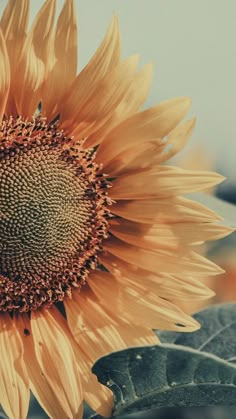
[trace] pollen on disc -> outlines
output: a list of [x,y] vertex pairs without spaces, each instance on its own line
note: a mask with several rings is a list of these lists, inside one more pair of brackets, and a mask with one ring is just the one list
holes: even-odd
[[98,168],[93,159],[92,152],[83,150],[81,146],[72,146],[72,141],[55,125],[49,125],[42,119],[38,118],[31,122],[11,119],[3,121],[0,131],[0,289],[1,298],[0,311],[27,311],[36,309],[43,305],[49,306],[55,302],[63,300],[64,296],[70,294],[72,287],[78,287],[85,282],[88,272],[95,267],[98,253],[102,241],[107,235],[108,202],[105,179],[98,172]]

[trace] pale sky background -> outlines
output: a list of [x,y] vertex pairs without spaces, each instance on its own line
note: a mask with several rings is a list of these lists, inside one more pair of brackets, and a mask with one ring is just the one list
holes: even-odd
[[[117,14],[119,18],[123,44],[123,57],[139,52],[141,56],[141,65],[151,61],[155,63],[155,70],[153,83],[147,105],[152,105],[171,97],[187,95],[192,97],[193,105],[191,115],[197,115],[197,126],[194,134],[189,144],[186,148],[185,155],[191,152],[192,148],[202,145],[211,160],[218,160],[218,166],[224,167],[230,177],[236,177],[236,107],[235,103],[236,93],[236,0],[75,0],[79,22],[79,69],[83,67],[92,55],[102,39],[108,26],[113,13]],[[44,2],[42,0],[31,0],[32,16]],[[0,11],[2,11],[6,1],[0,0]],[[58,0],[58,12],[63,2]]]

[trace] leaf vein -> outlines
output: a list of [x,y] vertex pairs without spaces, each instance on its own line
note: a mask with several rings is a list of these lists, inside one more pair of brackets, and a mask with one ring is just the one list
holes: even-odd
[[224,330],[230,327],[235,323],[236,325],[236,321],[234,321],[226,325],[220,329],[208,338],[203,344],[198,347],[198,351],[199,349],[200,351],[210,342],[218,335]]

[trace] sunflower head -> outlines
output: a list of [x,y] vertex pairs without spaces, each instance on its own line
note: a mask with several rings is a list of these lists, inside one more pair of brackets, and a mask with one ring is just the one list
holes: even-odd
[[132,346],[159,343],[152,329],[165,329],[190,332],[197,329],[200,325],[181,309],[183,301],[207,299],[213,293],[198,279],[203,275],[214,275],[221,272],[220,268],[196,252],[197,245],[227,235],[231,230],[217,223],[219,217],[207,208],[180,195],[210,187],[222,181],[222,177],[214,173],[190,171],[163,164],[185,145],[194,127],[195,118],[182,122],[190,107],[191,99],[183,97],[169,100],[144,111],[140,110],[148,94],[152,76],[152,64],[137,69],[138,57],[134,55],[124,61],[121,57],[121,45],[117,17],[113,18],[107,33],[99,48],[84,69],[77,75],[77,29],[74,0],[65,0],[63,8],[54,26],[56,0],[46,0],[36,16],[33,25],[28,29],[29,0],[9,0],[0,21],[0,356],[1,395],[0,402],[9,417],[27,417],[30,388],[49,416],[55,418],[82,417],[82,398],[102,415],[109,415],[112,407],[111,392],[97,382],[89,369],[96,359],[108,352]]
[[98,253],[103,239],[107,238],[109,208],[108,210],[109,199],[106,191],[108,184],[104,176],[98,173],[99,167],[94,160],[92,150],[85,150],[78,144],[74,146],[71,140],[59,129],[58,124],[48,123],[41,116],[26,122],[20,118],[3,120],[1,128],[0,175],[1,186],[0,193],[1,206],[0,243],[1,311],[16,310],[22,312],[36,309],[63,300],[65,295],[71,295],[71,289],[85,283],[88,273],[96,267]]

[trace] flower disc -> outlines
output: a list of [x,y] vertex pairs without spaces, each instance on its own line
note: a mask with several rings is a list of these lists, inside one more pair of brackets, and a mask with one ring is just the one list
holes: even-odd
[[96,255],[102,239],[106,236],[107,216],[106,180],[97,174],[98,167],[93,161],[91,151],[85,151],[78,147],[74,149],[71,141],[54,125],[48,126],[42,118],[30,123],[12,119],[3,123],[1,131],[3,137],[0,154],[0,265],[1,309],[26,311],[37,308],[44,304],[50,305],[55,302],[63,299],[65,294],[69,294],[72,286],[77,286],[84,282],[90,269],[96,267]]

